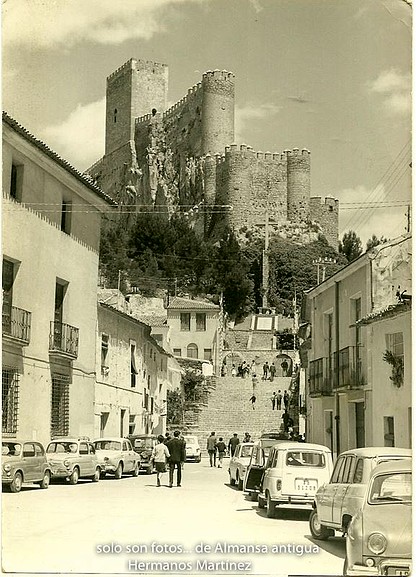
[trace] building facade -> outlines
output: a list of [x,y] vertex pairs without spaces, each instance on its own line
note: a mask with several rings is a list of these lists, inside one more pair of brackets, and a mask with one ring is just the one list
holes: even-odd
[[[168,215],[181,211],[188,216],[198,230],[209,236],[216,236],[227,224],[238,234],[243,235],[264,223],[267,211],[275,233],[292,226],[294,235],[300,224],[316,222],[332,246],[337,247],[338,227],[338,201],[330,196],[324,199],[311,195],[310,168],[310,152],[305,149],[285,150],[281,152],[257,152],[247,145],[234,144],[235,78],[231,72],[216,70],[204,73],[200,82],[189,89],[184,97],[167,110],[166,106],[168,91],[168,67],[163,64],[131,59],[107,78],[106,109],[106,141],[104,157],[96,162],[88,171],[102,188],[116,200],[120,206],[157,207],[160,212],[162,206]],[[215,204],[223,209],[212,210]]]
[[[306,407],[308,440],[329,446],[336,454],[350,448],[376,445],[387,446],[392,442],[408,448],[410,442],[411,346],[410,311],[396,310],[402,290],[411,291],[411,236],[407,235],[376,247],[363,255],[307,293],[307,319],[311,325],[311,336],[307,352],[307,362],[301,354],[303,368],[307,366],[307,392]],[[391,373],[383,356],[390,349],[403,360],[404,374],[401,386],[395,386],[389,377]]]
[[114,201],[97,187],[91,180],[80,173],[6,114],[3,114],[3,217],[2,221],[3,263],[2,279],[3,293],[2,322],[2,436],[25,437],[46,442],[53,436],[68,435],[93,435],[93,420],[95,377],[95,342],[97,315],[96,294],[101,213],[115,207]]

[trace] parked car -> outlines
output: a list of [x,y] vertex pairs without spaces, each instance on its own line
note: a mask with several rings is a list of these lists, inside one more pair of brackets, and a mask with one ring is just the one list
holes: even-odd
[[230,457],[229,466],[228,473],[229,471],[230,484],[233,485],[237,484],[239,490],[243,490],[243,483],[245,475],[246,470],[248,466],[253,449],[255,443],[249,442],[251,443],[240,443],[236,448],[234,455]]
[[[268,456],[272,447],[278,443],[287,441],[287,435],[273,431],[271,432],[262,434],[260,439],[254,443],[254,445],[250,459],[245,475],[243,485],[243,490],[248,493],[250,498],[257,501],[257,497],[260,491],[260,486]],[[249,480],[247,485],[248,478]]]
[[60,439],[55,439],[49,443],[46,449],[46,453],[52,473],[52,478],[63,478],[69,481],[70,485],[77,485],[79,478],[88,478],[98,483],[103,466],[96,454],[95,448],[91,442],[85,439],[69,438],[62,438]]
[[[306,443],[292,442],[280,442],[273,446],[268,456],[260,486],[260,491],[258,497],[258,504],[259,508],[267,507],[267,517],[274,517],[278,508],[282,506],[304,506],[310,508],[313,504],[318,487],[329,480],[333,468],[332,455],[329,448],[322,445]],[[250,478],[246,484],[250,489]]]
[[316,539],[324,540],[333,535],[335,530],[340,531],[345,534],[352,518],[361,508],[371,474],[374,467],[383,462],[395,460],[411,456],[411,450],[391,447],[369,447],[349,450],[339,455],[329,482],[322,485],[317,491],[313,510],[310,516],[309,523],[311,534]]
[[374,468],[362,506],[349,525],[346,540],[346,557],[344,567],[344,575],[411,575],[412,535],[412,463],[410,459],[405,459],[381,464]]
[[44,448],[42,444],[36,441],[16,440],[4,440],[2,443],[2,486],[14,493],[20,492],[23,483],[38,483],[41,489],[48,489],[51,476],[51,470],[47,460]]
[[184,435],[184,439],[186,444],[186,460],[193,460],[196,462],[201,462],[201,451],[198,440],[198,436]]
[[157,443],[157,435],[142,434],[144,435],[129,435],[128,439],[131,443],[134,451],[139,455],[140,461],[140,469],[144,469],[146,473],[150,474],[154,471],[154,466],[151,458],[153,450]]
[[124,473],[130,473],[137,478],[140,467],[140,458],[137,452],[134,451],[130,440],[123,438],[113,438],[107,437],[92,441],[98,457],[104,464],[104,470],[102,476],[108,473],[113,473],[116,479],[120,479]]

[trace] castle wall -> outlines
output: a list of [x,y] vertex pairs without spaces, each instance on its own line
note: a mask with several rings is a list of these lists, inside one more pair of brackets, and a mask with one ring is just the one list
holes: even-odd
[[234,142],[234,110],[235,106],[234,99],[235,94],[234,85],[234,76],[231,72],[217,70],[208,72],[203,75],[202,84],[203,103],[202,104],[202,154],[211,153],[223,152],[225,147]]
[[320,224],[323,233],[331,246],[338,250],[339,209],[339,201],[332,197],[325,197],[325,199],[318,197],[311,197],[310,202],[310,219]]
[[310,154],[308,150],[304,149],[300,152],[296,147],[293,151],[287,150],[287,215],[289,220],[295,221],[308,220],[309,216],[310,184]]

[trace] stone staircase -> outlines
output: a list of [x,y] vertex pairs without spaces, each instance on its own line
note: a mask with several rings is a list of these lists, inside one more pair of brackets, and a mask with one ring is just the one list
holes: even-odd
[[227,445],[232,433],[237,433],[241,442],[246,431],[250,433],[254,440],[259,438],[262,432],[272,430],[279,430],[282,423],[282,411],[272,410],[271,397],[273,392],[289,390],[291,377],[275,377],[274,382],[258,380],[255,391],[256,399],[254,411],[250,399],[253,393],[252,377],[245,378],[228,376],[216,378],[215,388],[212,388],[205,403],[200,406],[194,423],[188,423],[187,432],[198,436],[202,452],[206,455],[206,440],[211,431],[215,431],[217,438],[222,436]]

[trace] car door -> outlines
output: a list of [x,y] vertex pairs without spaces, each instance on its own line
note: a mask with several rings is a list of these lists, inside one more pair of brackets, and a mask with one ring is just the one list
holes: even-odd
[[93,474],[93,470],[87,442],[84,441],[79,443],[79,454],[80,476],[85,477]]
[[356,459],[355,455],[347,455],[345,458],[345,463],[340,475],[333,501],[333,508],[332,519],[333,523],[339,527],[342,525],[342,514],[344,501],[348,499],[348,495],[355,467],[355,463]]
[[124,471],[127,472],[133,470],[134,466],[134,461],[132,453],[133,453],[130,443],[128,440],[123,440],[122,448],[124,465]]
[[34,443],[35,451],[35,457],[34,472],[36,476],[36,480],[42,480],[44,474],[46,466],[46,459],[44,450],[43,446],[38,443]]
[[336,493],[339,480],[345,464],[345,456],[341,455],[337,459],[330,481],[318,489],[316,496],[317,509],[319,521],[332,523],[333,505],[333,501]]
[[236,478],[237,461],[239,458],[240,453],[241,445],[237,445],[234,455],[230,458],[229,466],[231,478],[235,480]]
[[251,458],[250,463],[248,468],[245,480],[245,485],[244,490],[249,491],[258,491],[260,488],[263,475],[265,468],[265,457],[263,448],[259,445],[254,448]]
[[270,452],[266,463],[264,472],[261,483],[261,492],[264,493],[267,489],[272,495],[276,493],[275,483],[273,483],[275,477],[274,475],[276,467],[278,466],[279,452],[278,448],[273,448]]
[[88,443],[89,452],[90,456],[91,464],[92,464],[93,472],[94,474],[97,464],[98,464],[98,460],[94,446],[92,443]]
[[23,464],[23,469],[24,481],[30,482],[36,480],[36,455],[34,443],[25,442],[23,446],[22,458]]

